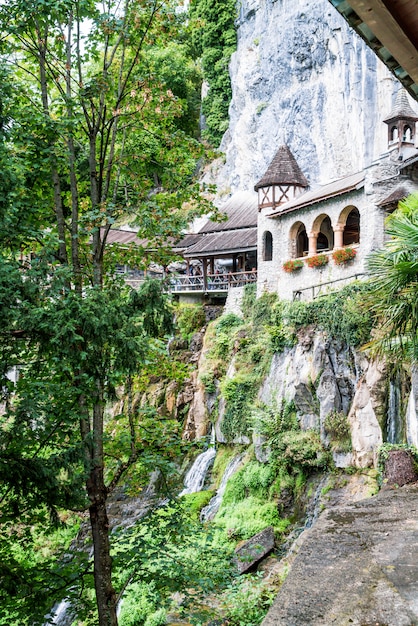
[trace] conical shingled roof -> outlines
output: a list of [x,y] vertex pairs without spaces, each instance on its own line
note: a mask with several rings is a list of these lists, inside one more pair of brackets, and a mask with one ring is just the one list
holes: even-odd
[[418,121],[418,117],[416,113],[412,108],[409,103],[408,97],[405,89],[401,88],[398,92],[396,97],[394,106],[391,112],[384,122],[388,124],[398,119],[406,119],[414,121]]
[[305,188],[309,186],[308,182],[287,145],[282,145],[278,150],[263,177],[258,181],[254,187],[256,191],[260,188],[264,187],[268,187],[272,185],[293,185]]

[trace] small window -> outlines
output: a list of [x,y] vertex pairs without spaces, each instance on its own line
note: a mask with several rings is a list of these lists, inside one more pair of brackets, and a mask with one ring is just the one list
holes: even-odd
[[391,129],[391,141],[394,142],[398,141],[398,130],[397,126],[393,126]]
[[412,140],[412,130],[410,126],[405,126],[404,128],[403,137],[403,141],[407,142],[411,142]]
[[271,232],[267,231],[264,233],[263,240],[263,260],[266,261],[271,261],[273,257],[273,238]]

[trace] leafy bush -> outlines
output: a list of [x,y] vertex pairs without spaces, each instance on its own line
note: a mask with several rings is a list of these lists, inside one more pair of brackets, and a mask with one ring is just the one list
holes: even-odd
[[367,295],[372,288],[369,282],[356,282],[328,295],[322,296],[311,302],[289,302],[284,304],[283,311],[283,319],[291,328],[295,332],[304,326],[315,325],[324,330],[330,337],[341,340],[352,346],[357,346],[369,340],[373,321],[370,309],[365,303]]
[[[141,583],[132,583],[125,589],[119,620],[120,626],[146,626],[151,626],[148,621],[148,617],[151,617],[157,609],[159,598],[154,588],[151,584]],[[160,624],[164,624],[165,622],[160,621]]]
[[231,329],[242,325],[242,319],[238,316],[233,313],[228,313],[218,318],[215,325],[218,332],[225,332]]
[[329,434],[332,449],[337,452],[350,452],[352,448],[350,426],[347,417],[343,412],[333,411],[326,416],[324,423],[325,431]]
[[189,305],[183,304],[178,307],[177,314],[177,324],[181,334],[184,339],[189,339],[193,333],[198,331],[206,324],[205,312],[202,305]]
[[257,286],[256,283],[251,283],[244,286],[244,290],[242,304],[242,309],[245,320],[252,315],[252,312],[256,299]]
[[222,597],[225,609],[225,617],[228,624],[232,626],[258,626],[261,622],[274,599],[277,592],[268,587],[262,579],[252,575],[248,575],[239,578]]
[[221,386],[222,394],[226,402],[225,414],[222,424],[222,433],[231,441],[237,436],[246,434],[248,430],[250,409],[249,404],[253,398],[256,391],[256,381],[253,375],[238,374],[235,378],[224,380]]
[[275,502],[259,498],[250,496],[232,506],[226,507],[223,502],[214,522],[218,528],[222,528],[229,538],[235,541],[248,539],[269,526],[273,526],[278,533],[284,532],[289,524],[289,520],[280,518]]

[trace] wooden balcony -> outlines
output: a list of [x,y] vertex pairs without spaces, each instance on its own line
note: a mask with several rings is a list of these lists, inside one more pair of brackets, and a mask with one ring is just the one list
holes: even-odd
[[170,291],[175,294],[186,293],[215,293],[213,292],[226,293],[230,289],[236,287],[240,287],[251,283],[255,283],[257,279],[257,271],[247,271],[245,272],[240,272],[224,274],[207,274],[206,276],[200,275],[180,275],[170,278]]

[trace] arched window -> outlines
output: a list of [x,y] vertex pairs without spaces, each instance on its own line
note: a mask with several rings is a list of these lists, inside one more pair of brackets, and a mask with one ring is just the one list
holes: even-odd
[[343,245],[349,245],[359,243],[360,239],[360,216],[359,212],[357,208],[353,207],[349,213],[347,217],[343,234]]
[[273,257],[273,239],[272,235],[270,231],[265,231],[263,237],[263,261],[271,261]]
[[307,254],[309,247],[309,242],[305,227],[302,223],[298,230],[296,240],[296,256],[301,257]]
[[325,250],[329,250],[333,249],[334,245],[334,236],[330,218],[326,215],[321,222],[319,231],[317,239],[317,251]]
[[407,142],[411,142],[412,140],[412,130],[410,126],[408,125],[404,127],[403,136],[403,141]]
[[291,258],[296,258],[306,256],[308,252],[309,246],[309,240],[307,234],[305,225],[299,221],[292,225],[289,234],[289,252]]
[[397,126],[393,126],[391,129],[390,141],[395,142],[398,140],[399,134]]

